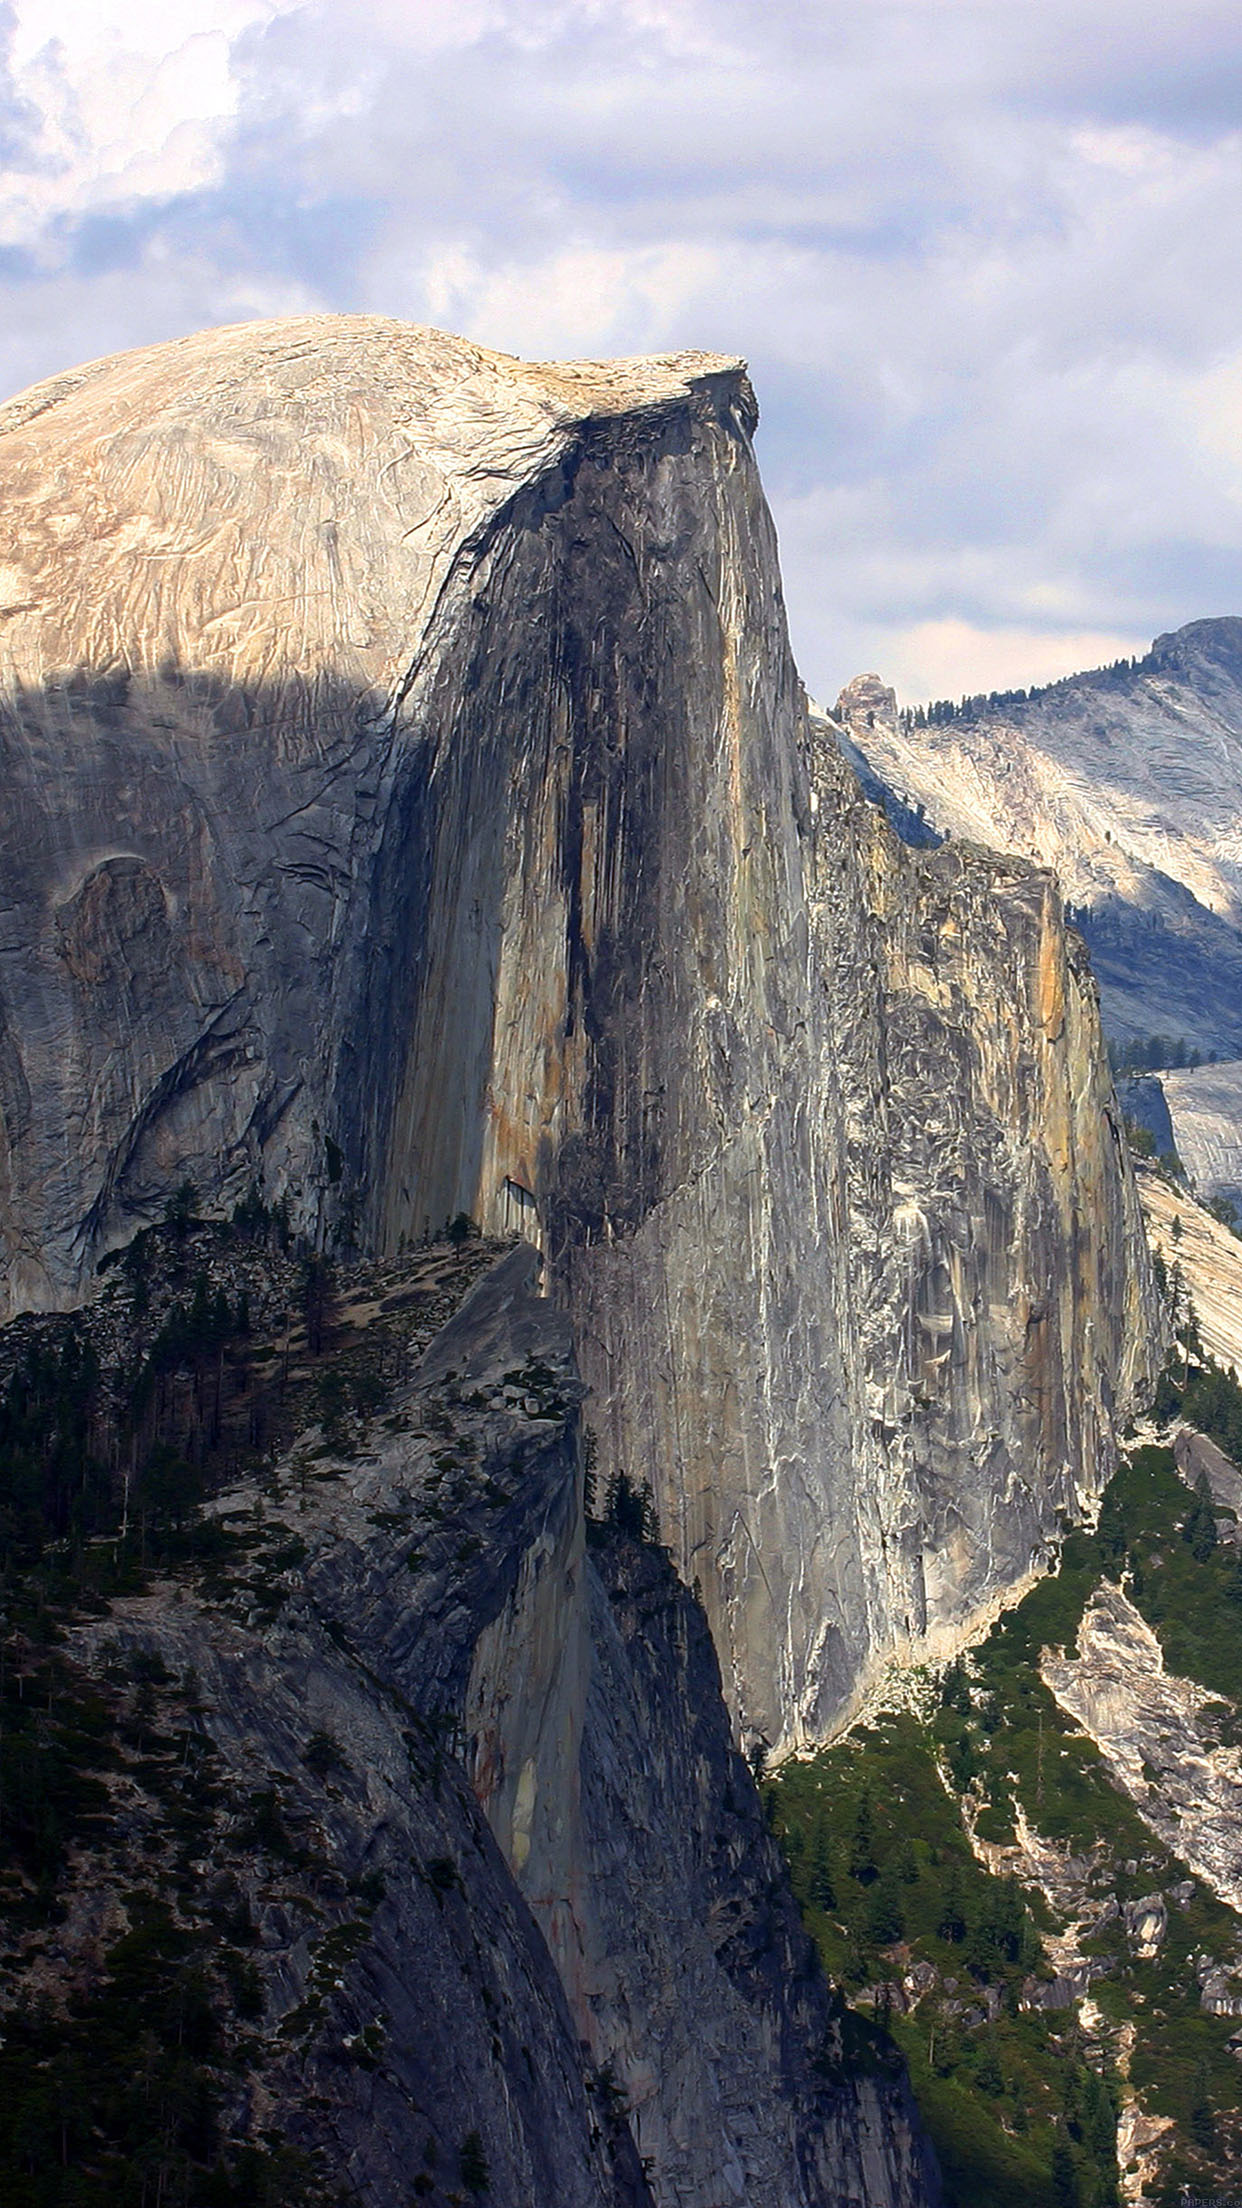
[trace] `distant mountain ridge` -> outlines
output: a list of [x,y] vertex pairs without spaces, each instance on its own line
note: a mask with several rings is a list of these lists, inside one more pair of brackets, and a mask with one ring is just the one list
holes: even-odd
[[898,711],[895,695],[874,674],[859,677],[842,691],[834,715],[850,755],[882,793],[897,831],[957,837],[1037,860],[1056,869],[1074,919],[1087,939],[1100,988],[1106,1030],[1119,1041],[1164,1032],[1226,1059],[1242,1056],[1242,618],[1197,621],[1157,639],[1145,658],[1079,674],[1035,690],[967,700],[923,717]]

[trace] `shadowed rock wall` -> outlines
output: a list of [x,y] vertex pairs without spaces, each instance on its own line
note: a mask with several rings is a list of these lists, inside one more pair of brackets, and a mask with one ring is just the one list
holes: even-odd
[[[535,1253],[517,1247],[483,1274],[369,1434],[367,1450],[307,1477],[306,1445],[212,1503],[225,1519],[262,1523],[272,1546],[240,1583],[207,1573],[164,1582],[71,1630],[69,1650],[92,1670],[140,1653],[193,1694],[195,1742],[210,1742],[214,1814],[195,1827],[196,1875],[177,1912],[218,1942],[220,1895],[243,1902],[256,2000],[227,2118],[234,2141],[279,2136],[316,2157],[326,2196],[381,2208],[409,2200],[460,2201],[469,2190],[462,2150],[475,2133],[495,2208],[935,2208],[940,2186],[898,2057],[830,1991],[800,1918],[750,1770],[734,1744],[703,1612],[658,1550],[597,1526],[585,1544],[577,1376],[567,1318],[534,1292]],[[90,1978],[100,1922],[125,1923],[144,1898],[118,1865],[114,1827],[86,1844],[73,1865],[60,1970]],[[121,1847],[143,1856],[127,1809]]]
[[459,1211],[539,1241],[573,1319],[602,1461],[651,1478],[676,1562],[701,1587],[737,1716],[774,1743],[822,1732],[884,1652],[934,1626],[948,1632],[1040,1555],[1060,1505],[1098,1489],[1112,1424],[1143,1375],[1145,1263],[1132,1186],[1108,1125],[1093,990],[1070,956],[1046,877],[961,854],[912,859],[811,734],[787,645],[773,534],[750,447],[754,405],[740,364],[707,356],[534,368],[398,323],[325,318],[220,332],[82,370],[0,413],[5,623],[0,628],[0,740],[9,802],[0,838],[0,1235],[10,1307],[68,1301],[186,1173],[224,1204],[257,1179],[306,1233],[390,1250]]

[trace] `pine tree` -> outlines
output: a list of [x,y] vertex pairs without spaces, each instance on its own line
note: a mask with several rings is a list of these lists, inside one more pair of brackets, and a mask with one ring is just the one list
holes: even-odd
[[1197,2144],[1210,2149],[1216,2141],[1216,2119],[1206,2062],[1201,2060],[1197,2065],[1194,2078],[1190,2116],[1190,2130]]
[[1187,1542],[1196,1561],[1205,1562],[1212,1554],[1217,1544],[1217,1533],[1210,1486],[1206,1473],[1201,1472],[1196,1480],[1194,1496],[1182,1524],[1182,1539]]
[[862,1884],[871,1884],[878,1875],[874,1851],[874,1819],[870,1788],[864,1783],[858,1800],[849,1856],[849,1873]]
[[1096,2161],[1107,2169],[1115,2163],[1117,2119],[1116,2108],[1106,2083],[1096,2072],[1088,2070],[1084,2084],[1082,2098],[1084,2137]]
[[1115,1560],[1123,1555],[1128,1545],[1128,1532],[1123,1508],[1111,1486],[1105,1494],[1101,1508],[1097,1529],[1097,1542],[1104,1555]]
[[332,1292],[328,1265],[324,1258],[315,1255],[307,1260],[303,1271],[302,1294],[303,1316],[306,1332],[308,1352],[313,1357],[319,1356],[324,1348],[326,1331]]
[[187,1178],[178,1187],[165,1205],[164,1221],[172,1227],[180,1239],[195,1220],[200,1199],[199,1194],[193,1182]]
[[1058,2208],[1079,2208],[1080,2197],[1077,2168],[1071,2148],[1065,2139],[1058,2138],[1053,2149],[1051,2172],[1054,2198]]
[[945,1886],[937,1929],[938,1936],[954,1944],[960,1943],[965,1938],[966,1926],[960,1872],[955,1863],[950,1869]]
[[983,2091],[994,2097],[1000,2096],[1005,2091],[1005,2082],[994,2039],[990,2038],[982,2052],[976,2072],[976,2082]]
[[490,2184],[490,2169],[479,2132],[473,2129],[465,2136],[460,2153],[460,2169],[461,2181],[467,2191],[477,2196],[488,2192]]
[[866,1936],[874,1945],[885,1946],[901,1939],[905,1929],[904,1915],[896,1882],[887,1870],[872,1885],[866,1920]]
[[954,1661],[945,1673],[941,1689],[941,1704],[943,1708],[956,1710],[962,1716],[969,1716],[972,1708],[969,1680],[960,1661]]
[[833,1869],[833,1857],[830,1833],[826,1820],[820,1819],[814,1828],[808,1884],[808,1897],[814,1907],[823,1911],[832,1911],[838,1906]]
[[479,1229],[471,1217],[463,1211],[459,1211],[449,1222],[447,1228],[448,1237],[459,1257],[467,1240],[478,1235]]

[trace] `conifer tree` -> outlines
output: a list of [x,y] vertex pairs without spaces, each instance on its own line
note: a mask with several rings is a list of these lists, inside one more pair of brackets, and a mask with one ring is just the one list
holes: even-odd
[[874,1818],[870,1789],[865,1783],[858,1800],[850,1846],[849,1865],[850,1874],[861,1883],[870,1884],[877,1877],[877,1867],[874,1850]]

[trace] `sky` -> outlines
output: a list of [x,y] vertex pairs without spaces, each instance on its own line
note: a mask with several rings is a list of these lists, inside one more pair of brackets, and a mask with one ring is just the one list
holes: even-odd
[[79,361],[220,322],[324,310],[385,313],[444,326],[530,359],[708,348],[746,356],[761,406],[757,450],[778,526],[793,644],[808,689],[827,703],[853,674],[878,671],[906,701],[1028,684],[1133,652],[1185,620],[1242,611],[1242,16],[1230,0],[425,0],[0,0],[0,396]]

